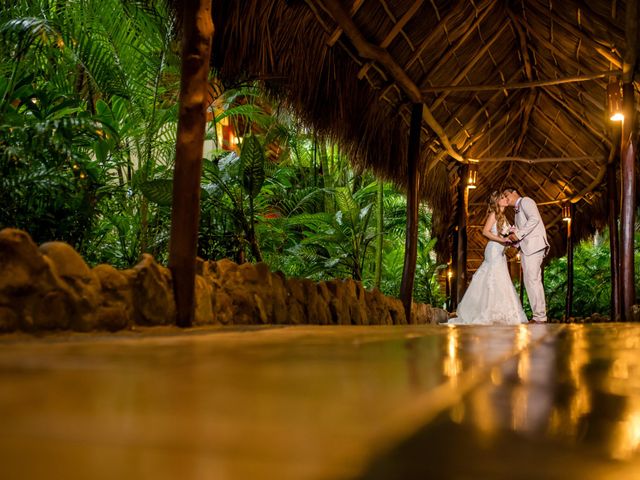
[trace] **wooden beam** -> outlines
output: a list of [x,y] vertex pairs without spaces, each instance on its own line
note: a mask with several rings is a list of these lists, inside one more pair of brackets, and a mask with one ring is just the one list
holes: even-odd
[[578,122],[580,126],[585,128],[591,132],[603,142],[609,146],[613,145],[612,144],[611,140],[605,135],[594,127],[591,122],[585,121],[585,117],[577,112],[565,101],[553,92],[548,90],[544,92],[544,93],[555,102],[561,106]]
[[562,157],[531,158],[517,157],[492,157],[476,158],[470,157],[469,160],[476,161],[483,163],[490,162],[519,162],[529,164],[551,163],[568,162],[575,162],[577,163],[587,161],[597,161],[603,163],[606,159],[606,157],[602,155],[594,155],[590,156]]
[[176,322],[179,327],[190,327],[194,317],[195,302],[194,298],[196,265],[197,240],[200,206],[200,189],[203,149],[205,133],[209,66],[214,25],[212,21],[211,0],[184,0],[182,59],[181,68],[181,84],[179,98],[179,112],[174,179],[169,264],[172,276],[177,315]]
[[418,210],[420,194],[419,176],[417,170],[417,165],[420,154],[420,143],[423,103],[415,103],[412,108],[407,161],[408,165],[407,192],[407,216],[404,264],[400,290],[400,297],[404,306],[407,323],[413,323],[411,314],[412,302],[412,295],[415,277],[417,258],[418,226]]
[[458,199],[457,203],[458,219],[458,231],[456,277],[457,279],[456,290],[457,305],[462,300],[467,286],[467,234],[468,212],[468,190],[466,187],[466,179],[468,175],[468,165],[462,165],[459,167],[460,175],[460,180],[458,183]]
[[[505,22],[491,38],[488,42],[479,49],[471,60],[465,63],[464,67],[454,78],[452,84],[455,85],[462,81],[475,65],[487,52],[495,42],[499,39],[503,32],[507,29],[508,25]],[[433,111],[444,102],[449,92],[443,92],[431,105],[429,108]]]
[[595,51],[599,54],[608,62],[619,68],[623,65],[619,58],[610,53],[611,45],[606,44],[604,45],[593,40],[590,36],[586,35],[559,15],[553,13],[553,9],[545,10],[540,6],[536,5],[536,1],[528,2],[528,7],[532,8],[539,13],[548,17],[550,21],[564,28],[567,32],[576,36],[580,43]]
[[[384,66],[413,103],[423,103],[423,98],[417,86],[386,50],[372,44],[365,38],[341,4],[340,0],[319,0],[330,12],[334,19],[351,41],[361,57],[375,61]],[[444,130],[435,118],[429,108],[425,106],[423,110],[423,119],[438,137],[450,156],[459,162],[466,163],[465,159],[453,148]]]
[[[438,59],[431,65],[427,73],[430,74],[436,71],[448,62],[454,56],[456,51],[464,45],[469,37],[474,34],[488,14],[495,9],[497,2],[490,2],[474,20],[472,24],[465,31],[460,37],[456,39],[455,44],[449,44],[449,46],[446,50],[442,49],[442,53]],[[410,61],[405,68],[408,69],[412,65],[412,61]],[[427,79],[421,78],[418,83],[421,84]]]
[[587,152],[584,149],[581,145],[576,142],[574,138],[569,136],[566,132],[560,128],[558,128],[557,124],[543,109],[538,106],[533,107],[539,115],[550,123],[552,127],[552,131],[554,129],[567,141],[574,145],[577,150],[584,156],[588,156]]
[[[329,37],[328,42],[327,40],[327,45],[331,47],[338,41],[343,32],[342,28],[337,27]],[[350,16],[353,17],[358,11],[363,4],[365,0],[354,0],[353,4],[350,10]]]
[[622,124],[621,147],[621,182],[622,198],[620,219],[621,229],[620,239],[621,263],[622,319],[628,321],[634,320],[632,313],[632,307],[635,302],[634,253],[634,234],[636,203],[636,172],[635,163],[637,155],[636,109],[635,96],[633,81],[637,66],[638,22],[638,0],[627,0],[625,14],[625,25],[626,47],[623,66],[623,109],[624,119]]
[[[420,57],[424,51],[424,50],[438,35],[441,29],[446,27],[446,24],[453,18],[459,15],[459,9],[465,6],[468,0],[459,0],[455,6],[449,11],[445,17],[441,19],[438,23],[430,32],[413,54],[409,61],[405,66],[405,71],[408,71],[411,67]],[[488,1],[486,5],[491,5],[494,3]]]
[[458,85],[454,84],[441,86],[433,86],[423,87],[421,90],[423,94],[427,93],[443,91],[450,92],[483,91],[505,90],[530,89],[563,84],[583,82],[599,79],[622,73],[622,70],[611,70],[613,71],[599,72],[574,76],[570,76],[557,79],[543,80],[506,84],[508,83],[487,85]]
[[[530,127],[537,132],[543,137],[545,138],[545,145],[541,146],[537,141],[532,138],[529,138],[529,142],[537,148],[541,152],[547,148],[546,146],[547,142],[564,156],[569,157],[567,150],[561,145],[559,143],[554,136],[550,136],[546,133],[541,131],[535,124]],[[554,165],[552,172],[554,169],[558,176],[565,184],[570,183],[558,169],[558,165]],[[592,178],[596,178],[590,173],[588,169],[582,169]],[[548,178],[552,177],[548,174]]]
[[631,308],[635,302],[634,257],[634,232],[636,201],[636,176],[635,161],[637,154],[637,149],[635,127],[635,111],[634,88],[632,83],[624,83],[623,88],[623,109],[625,117],[622,128],[621,163],[622,200],[620,220],[621,228],[620,242],[621,260],[622,319],[628,321],[633,320]]
[[[423,4],[425,0],[416,0],[395,25],[383,40],[380,45],[380,48],[386,49],[401,31],[408,22],[408,21],[412,19],[417,11]],[[359,79],[363,78],[371,66],[371,63],[366,63],[361,69],[358,74]]]

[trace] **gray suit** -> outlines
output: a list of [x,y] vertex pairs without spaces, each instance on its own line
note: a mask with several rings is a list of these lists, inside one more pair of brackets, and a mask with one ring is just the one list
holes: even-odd
[[522,197],[516,210],[515,220],[516,226],[516,235],[520,240],[521,257],[523,272],[523,277],[533,315],[533,320],[540,321],[546,321],[546,305],[541,272],[541,264],[549,248],[546,231],[536,204],[534,200],[528,197]]

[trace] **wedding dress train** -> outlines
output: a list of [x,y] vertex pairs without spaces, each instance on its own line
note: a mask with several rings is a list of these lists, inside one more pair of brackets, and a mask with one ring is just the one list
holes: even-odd
[[[448,324],[499,325],[515,325],[527,323],[527,319],[509,273],[505,253],[505,246],[495,241],[489,241],[485,248],[484,261],[474,275],[457,309],[457,317],[449,320]],[[497,235],[497,228],[495,223],[490,230]]]

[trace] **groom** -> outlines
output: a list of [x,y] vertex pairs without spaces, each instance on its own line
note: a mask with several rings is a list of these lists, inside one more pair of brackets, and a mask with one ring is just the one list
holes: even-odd
[[523,271],[524,282],[532,311],[531,323],[542,323],[547,322],[545,298],[541,272],[541,264],[549,249],[546,231],[536,204],[534,200],[528,197],[521,197],[515,189],[509,187],[503,191],[503,197],[507,199],[509,206],[514,206],[516,230],[509,235],[509,239],[514,242],[518,242],[522,253],[521,260]]

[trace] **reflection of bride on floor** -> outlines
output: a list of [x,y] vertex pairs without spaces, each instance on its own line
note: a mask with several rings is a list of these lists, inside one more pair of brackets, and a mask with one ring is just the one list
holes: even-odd
[[449,320],[448,324],[465,324],[488,325],[494,324],[507,325],[516,325],[527,322],[527,318],[524,312],[509,273],[505,253],[505,246],[508,242],[507,238],[500,235],[508,233],[510,226],[505,217],[504,212],[507,202],[499,192],[493,192],[490,197],[489,202],[488,214],[482,234],[489,239],[484,252],[484,261],[474,275],[468,288],[457,309],[457,317]]

